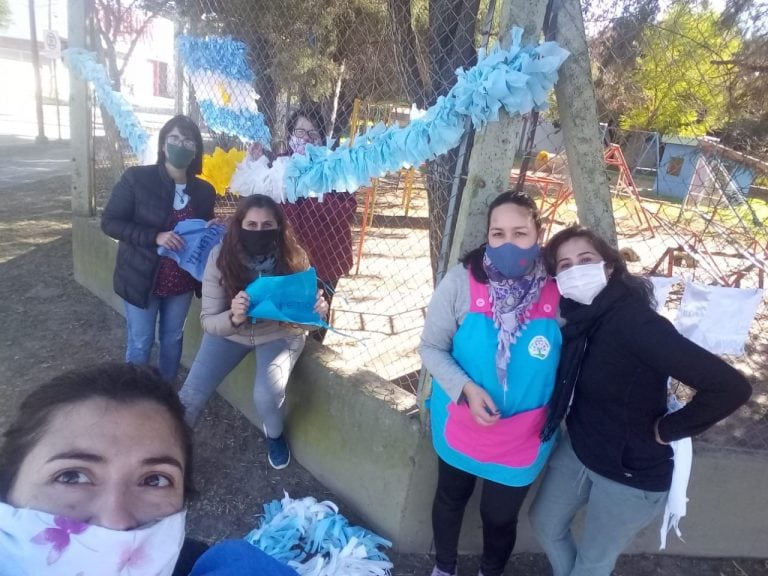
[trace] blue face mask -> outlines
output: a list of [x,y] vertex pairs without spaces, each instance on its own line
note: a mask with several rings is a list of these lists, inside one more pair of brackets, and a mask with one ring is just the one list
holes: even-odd
[[531,247],[523,249],[511,243],[505,243],[496,247],[486,246],[486,253],[493,266],[506,278],[520,278],[530,271],[540,251],[539,243],[534,243]]

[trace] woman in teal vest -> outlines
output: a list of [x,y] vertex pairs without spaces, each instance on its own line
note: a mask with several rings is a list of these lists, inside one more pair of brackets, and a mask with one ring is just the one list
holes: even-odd
[[439,458],[438,480],[432,515],[436,560],[432,576],[455,576],[458,542],[464,511],[478,477],[484,479],[480,507],[483,529],[483,550],[480,572],[481,576],[501,576],[514,547],[518,513],[530,486],[544,466],[554,442],[540,440],[554,383],[562,339],[556,318],[560,295],[552,279],[548,277],[539,251],[540,218],[534,201],[526,195],[505,191],[491,203],[488,215],[487,242],[464,256],[437,286],[429,307],[420,347],[423,363],[433,376],[433,390],[430,402],[433,443]]

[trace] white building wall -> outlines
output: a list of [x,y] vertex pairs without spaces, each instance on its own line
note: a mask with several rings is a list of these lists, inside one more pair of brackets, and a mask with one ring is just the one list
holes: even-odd
[[[9,25],[0,30],[0,78],[4,84],[0,92],[0,132],[7,134],[34,132],[35,118],[35,87],[31,53],[28,0],[8,0],[11,16]],[[134,50],[123,77],[123,94],[139,112],[143,109],[158,111],[165,117],[173,113],[174,97],[174,23],[170,20],[155,18]],[[40,63],[46,132],[48,136],[57,136],[58,126],[55,105],[56,87],[62,108],[58,115],[65,124],[69,119],[65,108],[69,98],[69,72],[61,60],[55,61],[41,50]],[[45,30],[55,30],[66,46],[67,24],[67,0],[35,0],[36,31],[38,41],[42,47]],[[154,74],[153,61],[166,62],[168,73],[167,98],[154,95]],[[124,40],[118,44],[118,53],[124,56],[129,46]],[[67,137],[68,131],[65,125],[62,137]]]

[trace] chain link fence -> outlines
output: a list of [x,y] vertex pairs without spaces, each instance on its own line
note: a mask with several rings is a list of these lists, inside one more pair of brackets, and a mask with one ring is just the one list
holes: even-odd
[[[759,118],[766,118],[766,104],[754,94],[765,79],[748,64],[763,54],[758,43],[765,31],[755,23],[749,35],[744,31],[751,12],[710,13],[693,3],[677,3],[662,10],[656,1],[628,0],[615,3],[585,2],[583,8],[600,118],[607,178],[611,188],[620,246],[635,273],[676,276],[688,282],[762,288],[768,259],[766,132],[758,132]],[[172,4],[147,3],[147,13],[174,19],[176,31],[193,37],[229,36],[246,44],[258,106],[272,135],[272,154],[288,154],[289,118],[301,109],[319,132],[344,146],[376,123],[404,125],[454,85],[456,69],[474,65],[479,47],[497,42],[499,13],[493,0],[386,0],[302,1],[189,0]],[[420,366],[417,346],[436,273],[445,255],[443,237],[450,232],[449,200],[457,198],[463,182],[455,151],[426,164],[387,174],[356,191],[351,237],[334,264],[342,268],[332,305],[331,324],[337,329],[324,339],[346,369],[367,368],[415,393]],[[525,131],[509,183],[516,183],[524,153],[533,157],[526,174],[526,190],[540,201],[548,235],[577,219],[557,112],[569,102],[553,102],[551,109],[539,116],[531,149],[524,151]],[[768,450],[768,308],[764,300],[752,329],[745,358],[732,360],[749,375],[756,392],[748,408],[704,436],[708,444]],[[176,59],[167,58],[166,90],[175,94],[176,104],[201,124],[209,154],[216,147],[249,151],[246,141],[207,128],[199,101],[221,95],[220,80],[214,75],[189,80]],[[94,105],[94,155],[97,193],[102,200],[124,167],[140,160],[130,155]],[[337,241],[327,236],[334,225],[317,212],[311,222],[297,222],[305,237],[320,238],[310,250],[323,250]],[[143,117],[162,125],[162,111],[142,109]],[[679,283],[667,306],[676,308],[683,288]]]
[[[766,10],[755,3],[741,11],[729,5],[722,13],[704,9],[693,3],[677,3],[662,10],[657,3],[628,1],[609,5],[586,1],[583,6],[598,107],[606,174],[611,190],[619,246],[633,273],[677,278],[662,312],[674,321],[680,305],[685,282],[746,288],[765,288],[768,267],[768,162],[766,132],[758,130],[767,109],[757,91],[765,88],[766,75],[757,73],[755,65],[765,57]],[[768,450],[768,301],[765,294],[751,327],[744,357],[726,358],[748,376],[755,390],[748,406],[703,435],[702,443],[733,449]],[[557,110],[568,103],[559,102],[539,120],[533,154],[538,154],[526,179],[526,191],[539,198],[545,216],[547,236],[578,219],[572,193],[564,139],[559,129]],[[677,392],[687,398],[693,392],[678,385]]]

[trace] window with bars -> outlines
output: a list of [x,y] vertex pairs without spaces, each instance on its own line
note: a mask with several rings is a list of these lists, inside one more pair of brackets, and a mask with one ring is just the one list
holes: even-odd
[[157,61],[152,61],[153,69],[153,96],[168,98],[172,97],[169,85],[168,64],[167,62]]

